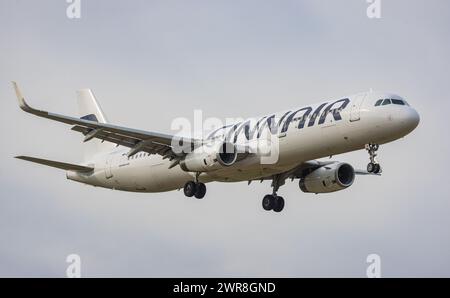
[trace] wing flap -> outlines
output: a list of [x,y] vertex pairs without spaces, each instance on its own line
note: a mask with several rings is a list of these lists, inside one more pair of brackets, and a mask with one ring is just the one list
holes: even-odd
[[[111,142],[123,146],[127,147],[132,148],[136,147],[142,140],[128,136],[121,135],[101,130],[97,133],[96,133],[95,137],[101,140]],[[154,141],[148,142],[148,141],[142,146],[141,146],[139,151],[143,151],[152,154],[158,154],[162,156],[171,152],[171,147],[165,144]],[[92,131],[86,128],[79,126],[73,126],[72,130],[80,132],[85,135],[87,135]]]
[[73,164],[61,162],[50,160],[38,158],[27,156],[16,156],[15,158],[40,164],[60,169],[81,172],[89,172],[93,170],[95,168]]

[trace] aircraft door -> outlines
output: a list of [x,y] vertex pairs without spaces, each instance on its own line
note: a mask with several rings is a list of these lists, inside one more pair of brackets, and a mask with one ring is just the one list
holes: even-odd
[[366,96],[366,93],[361,93],[351,98],[351,102],[352,104],[350,114],[350,122],[352,122],[360,120],[360,110]]
[[112,158],[108,158],[106,159],[105,170],[105,175],[107,179],[109,179],[113,177],[112,171],[111,166],[112,168],[112,164],[113,158],[111,157]]

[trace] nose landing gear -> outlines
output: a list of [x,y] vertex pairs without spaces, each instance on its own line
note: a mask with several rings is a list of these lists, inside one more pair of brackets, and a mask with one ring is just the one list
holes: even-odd
[[370,163],[367,166],[367,172],[376,174],[381,173],[382,170],[380,165],[376,160],[377,152],[379,148],[379,145],[377,144],[367,144],[364,148],[368,151],[370,159]]

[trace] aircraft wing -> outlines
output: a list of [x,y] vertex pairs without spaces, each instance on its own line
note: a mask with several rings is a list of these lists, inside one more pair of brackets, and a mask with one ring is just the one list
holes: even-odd
[[178,150],[174,150],[172,144],[182,144],[180,148],[189,148],[202,141],[189,138],[183,138],[171,135],[160,133],[146,131],[102,123],[74,117],[66,116],[32,108],[26,102],[16,82],[12,82],[18,99],[20,108],[26,112],[33,114],[37,116],[68,124],[73,125],[72,130],[80,132],[85,135],[84,141],[88,141],[94,138],[131,148],[128,154],[130,156],[142,151],[152,154],[158,154],[171,160],[180,155]]
[[371,173],[366,171],[368,170],[363,170],[355,169],[355,174],[358,175],[370,175],[381,176],[381,173]]
[[[249,184],[253,181],[258,181],[262,182],[264,181],[278,179],[281,186],[284,184],[284,180],[289,179],[293,180],[302,178],[313,171],[323,166],[335,163],[337,161],[325,161],[311,160],[302,163],[299,165],[283,173],[276,175],[271,175],[257,179],[249,180],[248,183]],[[364,170],[355,169],[355,175],[366,175],[381,176],[381,173],[370,173]]]
[[[302,163],[299,167],[297,167],[291,175],[290,178],[294,177],[296,178],[300,178],[306,173],[303,171],[307,170],[309,172],[323,166],[329,165],[334,163],[337,161],[322,161],[313,160]],[[354,171],[356,175],[370,175],[381,176],[381,173],[370,173],[365,170],[355,169]]]

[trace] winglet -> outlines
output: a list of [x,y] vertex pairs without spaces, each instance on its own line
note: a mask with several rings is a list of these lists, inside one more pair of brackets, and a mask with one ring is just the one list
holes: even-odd
[[25,111],[28,112],[32,112],[33,110],[26,102],[19,88],[17,83],[13,81],[12,82],[13,86],[15,90],[16,94],[19,104],[20,108]]

